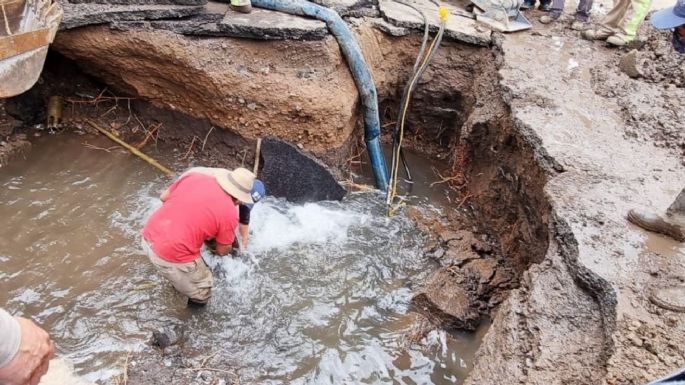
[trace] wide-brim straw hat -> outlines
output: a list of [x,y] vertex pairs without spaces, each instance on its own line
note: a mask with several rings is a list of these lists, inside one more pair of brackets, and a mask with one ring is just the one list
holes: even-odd
[[216,169],[215,174],[215,178],[223,190],[243,203],[250,204],[254,203],[251,196],[251,191],[253,183],[256,177],[252,172],[244,168],[238,168],[232,171],[225,169]]

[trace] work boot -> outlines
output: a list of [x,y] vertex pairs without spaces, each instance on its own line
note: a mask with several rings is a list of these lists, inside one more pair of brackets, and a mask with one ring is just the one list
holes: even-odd
[[230,5],[233,10],[237,12],[244,13],[251,13],[252,9],[251,2],[250,0],[231,0]]
[[540,6],[539,4],[538,8],[540,11],[549,12],[551,8],[551,2],[546,2],[548,3],[540,3]]
[[646,230],[662,234],[670,237],[680,242],[685,242],[685,224],[677,221],[671,216],[662,217],[653,213],[634,210],[630,210],[627,215],[627,220],[632,223]]
[[583,31],[588,29],[588,27],[586,23],[582,21],[578,20],[575,20],[571,25],[570,29],[577,31]]
[[555,21],[556,19],[549,15],[544,15],[539,18],[539,22],[543,24],[549,24]]
[[207,303],[206,301],[204,302],[190,298],[189,298],[187,303],[187,307],[193,309],[201,309],[206,307]]
[[535,7],[535,3],[527,0],[526,1],[525,0],[521,6],[520,5],[520,10],[527,10]]
[[654,304],[662,308],[676,312],[685,312],[685,286],[676,286],[674,287],[664,288],[653,290],[648,299]]
[[589,29],[582,32],[582,37],[588,40],[604,40],[608,38],[614,34],[610,31],[604,30],[603,29],[595,30]]
[[623,46],[627,44],[627,41],[622,37],[618,35],[613,35],[609,37],[606,39],[607,43],[613,46],[619,47]]

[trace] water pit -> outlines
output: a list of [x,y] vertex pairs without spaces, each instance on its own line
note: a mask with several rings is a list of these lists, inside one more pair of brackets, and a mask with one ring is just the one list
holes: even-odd
[[104,380],[117,373],[127,350],[139,351],[153,329],[161,324],[184,324],[188,345],[207,356],[219,355],[223,364],[240,371],[242,383],[327,383],[356,382],[393,383],[393,379],[418,383],[451,383],[462,380],[472,360],[478,337],[465,335],[448,340],[442,331],[431,334],[428,350],[400,349],[401,337],[413,321],[408,311],[412,289],[433,269],[433,263],[422,255],[422,238],[410,222],[401,217],[386,218],[379,197],[372,193],[355,193],[341,203],[315,203],[296,206],[272,198],[256,207],[254,215],[251,259],[208,259],[218,278],[213,300],[205,311],[189,311],[170,286],[161,281],[137,247],[137,234],[146,216],[159,204],[157,193],[168,182],[137,160],[120,151],[104,153],[83,147],[84,142],[107,145],[97,138],[64,134],[38,139],[26,161],[17,161],[2,170],[2,207],[6,228],[1,244],[3,293],[2,299],[9,309],[30,315],[53,333],[61,352],[75,364],[77,371],[92,380]]
[[[426,178],[412,193],[432,198],[413,200],[412,222],[404,214],[388,219],[380,196],[373,193],[353,193],[341,203],[326,202],[295,206],[272,198],[257,206],[254,215],[251,258],[218,261],[208,256],[218,281],[212,302],[203,312],[189,311],[169,286],[161,282],[138,249],[137,234],[147,214],[158,204],[157,194],[169,181],[101,138],[66,133],[35,139],[29,156],[0,169],[7,234],[0,244],[2,295],[10,310],[33,316],[52,332],[62,353],[74,363],[77,372],[92,381],[111,382],[120,374],[128,351],[144,351],[151,331],[163,325],[181,326],[185,331],[184,346],[196,362],[238,371],[242,383],[267,384],[294,383],[462,383],[474,363],[476,350],[487,326],[466,334],[449,327],[445,314],[416,314],[410,299],[439,272],[463,271],[465,282],[479,282],[468,296],[474,318],[485,319],[517,284],[519,275],[544,256],[547,246],[547,206],[542,194],[543,176],[524,140],[517,135],[496,82],[496,52],[447,41],[417,92],[410,120],[409,147],[448,164],[410,160],[418,179]],[[235,166],[253,157],[251,140],[236,136],[246,128],[212,131],[213,123],[134,101],[133,111],[147,129],[156,121],[165,123],[158,136],[159,146],[148,144],[145,150],[180,169],[192,164]],[[375,46],[393,59],[370,61],[378,84],[383,124],[391,122],[418,38],[410,36],[398,40],[367,29],[361,43]],[[80,115],[97,117],[103,125],[117,130],[124,138],[139,141],[145,133],[131,131],[130,106],[125,99],[100,103],[66,104],[65,117],[75,131],[87,131]],[[324,140],[312,133],[298,138],[344,175],[361,172],[355,165],[360,127],[351,118],[352,131],[338,130]],[[114,66],[99,66],[99,56],[76,61],[81,68],[106,80],[114,89],[140,75],[134,68],[125,76]],[[65,95],[98,95],[74,89],[80,82],[64,76],[62,65],[53,65],[57,82],[46,81]],[[279,125],[314,121],[306,105],[288,123],[275,118],[271,133],[280,137]],[[61,42],[61,50],[71,55],[85,46],[68,45],[74,33]],[[208,138],[206,152],[193,148],[194,138]],[[306,61],[312,44],[306,41],[296,60]],[[457,187],[458,193],[442,193],[447,184]],[[432,167],[445,179],[435,187],[427,187],[439,179]],[[158,359],[173,366],[179,363],[168,357]],[[297,141],[289,128],[282,136]],[[475,241],[461,241],[467,232]],[[92,34],[110,33],[97,28]],[[436,323],[428,328],[426,318]]]

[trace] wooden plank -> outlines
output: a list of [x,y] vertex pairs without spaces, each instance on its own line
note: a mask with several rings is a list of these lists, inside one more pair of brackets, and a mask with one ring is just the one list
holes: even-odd
[[49,45],[50,41],[50,31],[47,27],[43,29],[7,36],[0,37],[0,60],[3,60],[43,46]]

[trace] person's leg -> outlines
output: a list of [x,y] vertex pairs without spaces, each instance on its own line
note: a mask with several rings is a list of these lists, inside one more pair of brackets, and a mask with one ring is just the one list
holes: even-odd
[[609,30],[615,33],[620,32],[623,21],[628,10],[631,5],[631,0],[615,0],[613,8],[609,12],[603,19],[601,23],[601,28],[605,30]]
[[541,0],[539,5],[538,8],[539,10],[544,11],[550,11],[552,6],[552,0]]
[[593,30],[587,30],[583,32],[582,36],[587,39],[592,40],[604,40],[621,31],[620,25],[627,10],[630,5],[631,0],[615,0],[612,8],[608,14],[603,18],[597,29]]
[[551,6],[549,12],[549,16],[554,20],[558,19],[561,15],[563,11],[565,4],[565,0],[552,0],[551,2]]
[[176,290],[189,298],[189,300],[195,303],[203,304],[207,302],[211,296],[211,290],[213,286],[213,278],[211,272],[201,257],[194,261],[185,263],[173,263],[162,259],[156,255],[149,244],[143,239],[142,245],[149,259],[160,274],[170,281]]
[[589,15],[593,4],[593,0],[579,0],[575,15],[576,20],[584,23],[588,21]]
[[616,32],[615,36],[607,40],[610,44],[617,45],[624,45],[631,42],[636,38],[637,30],[641,22],[643,21],[647,14],[651,5],[651,0],[631,0],[630,5],[627,9],[623,19],[620,24],[620,31]]
[[535,5],[535,0],[524,0],[521,6],[520,7],[521,10],[527,10],[533,8]]

